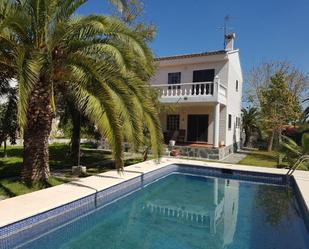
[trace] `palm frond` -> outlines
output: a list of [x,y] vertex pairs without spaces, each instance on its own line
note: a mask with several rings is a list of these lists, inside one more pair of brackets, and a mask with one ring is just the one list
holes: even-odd
[[105,88],[105,93],[104,90],[96,97],[91,93],[84,89],[80,85],[76,85],[72,88],[74,89],[75,97],[78,101],[80,108],[85,110],[85,113],[92,122],[95,123],[98,129],[101,133],[105,137],[112,148],[112,155],[115,160],[115,164],[117,169],[123,169],[123,149],[122,147],[123,135],[117,112],[117,108],[114,107],[118,105],[113,99],[110,91]]
[[296,155],[301,155],[301,150],[300,148],[294,140],[288,137],[284,136],[282,136],[283,142],[280,144],[282,145],[284,149],[286,149],[291,152],[295,154]]
[[28,102],[29,97],[34,85],[38,79],[42,64],[41,65],[42,59],[38,54],[35,58],[28,58],[26,51],[20,51],[16,59],[17,63],[17,70],[18,94],[18,121],[22,130],[26,123],[26,117]]

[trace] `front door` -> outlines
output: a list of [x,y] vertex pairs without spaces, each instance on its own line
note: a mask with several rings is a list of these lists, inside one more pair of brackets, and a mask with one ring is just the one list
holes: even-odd
[[208,140],[208,115],[188,115],[188,123],[187,140],[193,142],[207,142]]

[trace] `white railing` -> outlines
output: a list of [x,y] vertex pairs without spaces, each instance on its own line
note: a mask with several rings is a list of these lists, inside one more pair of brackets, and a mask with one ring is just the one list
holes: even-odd
[[182,223],[189,222],[191,225],[196,224],[203,226],[210,227],[210,223],[212,220],[210,216],[213,213],[200,207],[196,207],[192,206],[192,210],[194,210],[195,211],[190,211],[191,207],[187,206],[184,210],[182,208],[178,207],[174,207],[170,205],[164,205],[156,204],[149,202],[144,206],[143,205],[142,209],[149,212],[153,215],[154,215],[167,218],[172,219],[175,221],[178,221]]
[[212,96],[214,93],[214,82],[196,82],[192,83],[187,83],[173,84],[169,84],[151,85],[154,87],[158,89],[159,89],[161,98],[162,97],[179,96]]

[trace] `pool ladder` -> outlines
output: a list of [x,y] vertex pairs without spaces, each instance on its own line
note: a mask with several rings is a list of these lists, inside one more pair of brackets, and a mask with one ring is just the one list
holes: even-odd
[[288,171],[286,174],[287,176],[291,176],[294,172],[300,165],[301,163],[305,161],[309,161],[309,155],[304,155],[300,157]]

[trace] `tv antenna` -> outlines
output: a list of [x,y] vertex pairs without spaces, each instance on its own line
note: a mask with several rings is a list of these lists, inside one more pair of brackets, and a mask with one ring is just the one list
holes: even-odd
[[232,27],[229,27],[229,23],[231,19],[235,19],[236,18],[229,15],[226,15],[224,18],[224,20],[223,27],[220,27],[221,31],[223,28],[224,33],[223,42],[224,49],[226,45],[226,43],[225,38],[229,31],[233,29]]

